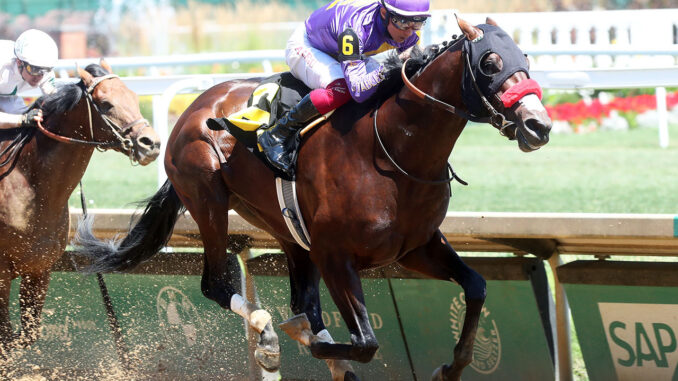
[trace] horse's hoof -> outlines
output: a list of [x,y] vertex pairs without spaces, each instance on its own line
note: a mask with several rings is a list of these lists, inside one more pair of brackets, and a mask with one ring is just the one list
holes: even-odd
[[432,381],[442,381],[444,380],[443,375],[443,366],[445,365],[441,365],[441,366],[435,369],[432,375],[431,380]]
[[460,381],[460,378],[457,376],[451,375],[448,373],[450,369],[449,365],[444,364],[434,370],[431,380],[434,381]]
[[291,318],[279,324],[279,328],[295,341],[298,341],[307,346],[310,345],[310,341],[313,335],[310,322],[304,312]]
[[347,371],[344,376],[344,381],[360,381],[358,377],[352,372],[351,371]]
[[257,348],[254,353],[255,360],[259,366],[269,372],[273,372],[277,371],[280,367],[281,363],[280,356],[280,351],[278,347],[277,350],[273,350],[264,348]]

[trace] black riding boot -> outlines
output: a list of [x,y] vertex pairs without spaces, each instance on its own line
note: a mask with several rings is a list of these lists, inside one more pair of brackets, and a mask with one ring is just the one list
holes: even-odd
[[273,166],[286,174],[291,178],[294,174],[294,169],[299,141],[296,137],[296,132],[312,119],[320,115],[318,111],[311,101],[310,95],[306,95],[302,100],[279,119],[275,125],[264,130],[258,135],[257,142],[262,148],[267,159]]

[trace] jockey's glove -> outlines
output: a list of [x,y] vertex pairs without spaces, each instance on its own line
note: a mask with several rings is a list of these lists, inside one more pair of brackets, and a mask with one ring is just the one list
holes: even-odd
[[37,122],[34,118],[42,114],[40,109],[35,108],[26,112],[22,117],[21,127],[37,127]]

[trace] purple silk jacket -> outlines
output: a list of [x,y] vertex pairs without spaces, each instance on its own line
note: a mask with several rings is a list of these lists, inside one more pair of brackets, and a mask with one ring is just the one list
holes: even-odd
[[312,46],[337,59],[339,51],[338,36],[348,28],[353,29],[359,40],[359,54],[365,58],[361,60],[343,61],[341,64],[350,93],[356,102],[362,102],[369,98],[375,91],[378,83],[382,80],[381,66],[376,70],[367,73],[366,57],[394,48],[401,52],[416,44],[420,38],[414,33],[400,45],[391,39],[388,34],[386,21],[381,18],[380,11],[381,5],[378,0],[334,0],[329,4],[322,7],[313,12],[305,22],[307,36]]

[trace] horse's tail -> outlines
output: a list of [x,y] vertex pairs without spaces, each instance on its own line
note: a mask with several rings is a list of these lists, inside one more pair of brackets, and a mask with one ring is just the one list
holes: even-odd
[[80,222],[75,236],[72,243],[75,254],[87,257],[91,260],[91,265],[84,270],[88,272],[102,272],[127,271],[132,269],[157,253],[164,247],[171,237],[175,224],[180,214],[186,210],[171,183],[167,180],[154,196],[146,200],[147,204],[143,213],[137,222],[122,240],[115,239],[103,241],[96,238],[92,232],[93,216],[88,216]]

